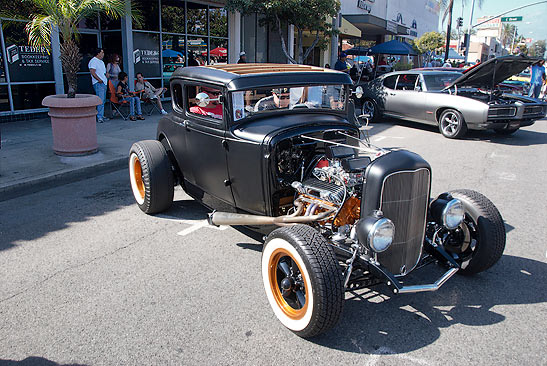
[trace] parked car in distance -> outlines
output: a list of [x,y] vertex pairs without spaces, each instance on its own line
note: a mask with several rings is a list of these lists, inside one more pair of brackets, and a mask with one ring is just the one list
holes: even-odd
[[[171,206],[175,184],[180,186],[192,197],[213,210],[208,219],[212,225],[244,225],[268,234],[262,249],[261,271],[266,296],[275,315],[284,326],[302,337],[312,337],[328,330],[336,324],[341,314],[345,293],[383,283],[393,294],[435,291],[455,273],[474,274],[489,269],[502,255],[505,244],[505,231],[502,217],[492,202],[478,192],[467,190],[454,190],[431,197],[431,166],[417,154],[404,150],[388,150],[372,146],[367,140],[360,139],[360,130],[347,118],[351,81],[346,73],[303,65],[271,64],[230,64],[202,67],[185,67],[175,71],[170,82],[173,112],[160,120],[155,140],[140,141],[132,145],[129,155],[130,185],[139,209],[149,214],[165,211]],[[410,284],[406,276],[414,270],[429,264],[441,264],[443,275],[430,274],[426,284]],[[245,283],[227,278],[223,286],[232,286],[235,294]],[[216,262],[201,266],[203,271],[214,270]],[[196,278],[181,278],[181,282],[199,280],[196,272]],[[359,320],[363,314],[345,314]],[[210,251],[214,247],[204,244],[203,251]]]
[[512,134],[521,127],[532,125],[537,119],[544,118],[547,111],[547,103],[528,97],[504,93],[496,87],[513,74],[517,74],[539,59],[520,56],[505,56],[492,59],[474,66],[463,73],[455,72],[420,70],[413,70],[389,73],[363,85],[364,93],[360,101],[363,114],[370,114],[374,120],[386,116],[438,126],[441,133],[448,138],[462,138],[468,129],[477,130],[491,129],[501,134]]

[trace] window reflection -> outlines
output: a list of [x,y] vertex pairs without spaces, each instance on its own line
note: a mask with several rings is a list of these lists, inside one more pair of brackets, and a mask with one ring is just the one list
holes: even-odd
[[210,26],[210,36],[219,37],[228,37],[228,20],[226,11],[222,8],[210,8],[209,14]]
[[207,6],[199,4],[191,3],[187,3],[188,8],[187,11],[187,20],[188,34],[207,35]]
[[162,0],[161,14],[162,18],[162,31],[166,32],[179,33],[186,33],[185,26],[184,1],[180,0]]

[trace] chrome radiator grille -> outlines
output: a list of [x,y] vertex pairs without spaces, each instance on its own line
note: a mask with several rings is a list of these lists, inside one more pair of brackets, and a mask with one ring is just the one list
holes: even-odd
[[396,275],[404,275],[412,270],[416,265],[420,257],[424,238],[427,210],[430,188],[430,173],[428,169],[423,168],[413,171],[404,171],[391,174],[385,178],[383,184],[380,208],[386,217],[393,221],[395,228],[395,237],[391,246],[384,252],[378,254],[378,261],[392,273]]

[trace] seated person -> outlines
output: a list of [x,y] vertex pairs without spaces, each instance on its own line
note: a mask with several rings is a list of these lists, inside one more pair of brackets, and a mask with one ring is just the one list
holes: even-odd
[[[126,73],[122,71],[118,74],[118,78],[119,82],[116,91],[116,95],[121,103],[123,101],[129,101],[130,111],[129,117],[131,121],[135,121],[137,119],[142,120],[146,119],[142,115],[140,98],[129,91],[129,88],[127,83],[128,77]],[[137,117],[135,117],[135,104],[137,111]]]
[[202,92],[207,94],[211,100],[205,107],[201,107],[197,105],[190,107],[189,111],[196,114],[208,116],[217,119],[223,119],[223,109],[222,104],[219,103],[218,99],[220,95],[220,90],[215,89],[207,87],[198,87],[196,95]]
[[158,107],[162,115],[166,115],[167,113],[163,108],[162,104],[161,99],[162,94],[168,89],[166,88],[159,88],[157,89],[151,85],[148,81],[145,80],[143,74],[139,72],[136,74],[137,80],[135,87],[136,92],[142,91],[141,97],[147,98],[151,100],[155,100]]
[[271,91],[271,95],[265,97],[258,100],[254,108],[255,112],[267,110],[272,110],[280,108],[280,89],[272,89]]
[[254,112],[266,110],[271,110],[283,108],[287,108],[289,101],[289,94],[286,88],[275,88],[271,90],[271,95],[265,97],[259,100],[258,101],[254,108]]

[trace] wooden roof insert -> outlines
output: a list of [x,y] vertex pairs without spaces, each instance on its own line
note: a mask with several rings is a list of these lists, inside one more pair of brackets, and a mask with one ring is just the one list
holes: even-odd
[[240,75],[283,72],[333,72],[334,70],[327,69],[319,67],[307,65],[290,64],[245,63],[247,64],[223,64],[206,66],[206,67],[224,71],[227,72]]

